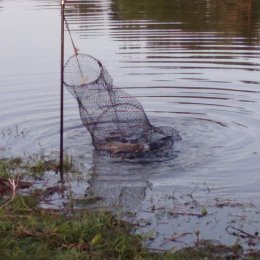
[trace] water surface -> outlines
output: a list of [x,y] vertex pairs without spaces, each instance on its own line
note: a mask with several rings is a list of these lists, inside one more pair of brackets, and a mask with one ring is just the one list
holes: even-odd
[[[99,0],[95,1],[69,1],[66,7],[66,15],[75,43],[81,52],[88,53],[101,60],[113,77],[115,85],[138,98],[153,124],[171,126],[178,131],[182,139],[174,145],[175,159],[155,160],[149,163],[137,163],[101,158],[95,154],[88,134],[80,121],[77,104],[67,91],[65,95],[65,150],[82,164],[89,177],[85,192],[99,195],[105,198],[98,206],[131,211],[133,221],[143,221],[143,232],[154,230],[156,236],[151,241],[151,247],[172,248],[173,242],[164,242],[176,232],[200,229],[205,237],[233,243],[233,238],[223,234],[228,223],[242,214],[229,207],[215,214],[216,223],[206,224],[209,219],[202,220],[186,217],[173,217],[170,213],[175,210],[200,212],[201,207],[216,205],[216,198],[224,200],[230,199],[257,204],[260,197],[260,102],[259,72],[260,54],[260,2],[255,0],[182,0],[162,1]],[[1,33],[0,50],[0,156],[29,155],[35,153],[57,153],[59,146],[59,97],[60,21],[59,1],[43,0],[4,1],[0,2],[0,29]],[[246,209],[248,218],[244,221],[238,220],[247,229],[259,229],[260,225],[257,219],[257,209],[251,206]],[[73,54],[69,37],[66,33],[66,58]],[[195,241],[195,236],[191,234],[188,242]],[[194,199],[200,203],[194,205]]]

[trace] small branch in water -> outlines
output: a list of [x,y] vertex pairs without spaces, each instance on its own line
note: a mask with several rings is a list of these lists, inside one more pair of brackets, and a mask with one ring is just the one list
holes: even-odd
[[188,196],[193,200],[194,200],[193,193],[197,191],[198,189],[198,187],[197,187],[190,193],[186,195]]
[[170,238],[165,238],[164,240],[172,242],[176,242],[186,244],[186,245],[189,244],[183,241],[177,240],[180,238],[188,235],[192,235],[194,233],[187,232],[185,232],[183,233]]
[[57,186],[52,186],[54,187],[49,187],[44,191],[42,195],[39,199],[40,201],[44,199],[49,196],[53,195],[55,193],[63,194],[66,189],[66,188],[62,186],[63,187]]
[[228,207],[239,208],[251,207],[255,207],[256,206],[252,203],[245,203],[233,202],[229,200],[220,201],[216,200],[216,202],[215,207],[220,208]]
[[205,216],[208,215],[214,215],[212,214],[197,213],[183,212],[170,212],[171,215],[175,215],[190,216],[195,216],[200,218]]
[[[243,229],[236,228],[230,225],[226,227],[226,230],[228,234],[234,236],[242,238],[248,238],[260,241],[260,237],[257,235],[260,233],[256,232],[253,234],[251,234],[242,230]],[[234,231],[230,231],[231,228]]]

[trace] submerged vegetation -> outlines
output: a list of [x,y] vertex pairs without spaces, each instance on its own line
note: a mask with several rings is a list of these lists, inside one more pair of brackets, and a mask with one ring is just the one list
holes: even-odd
[[[26,160],[22,160],[21,158],[5,159],[0,159],[0,178],[2,177],[26,179],[30,178],[32,180],[38,179],[45,173],[49,171],[54,171],[52,172],[58,173],[59,169],[59,165],[58,161],[50,159],[46,159],[45,156],[34,156],[36,157],[31,157]],[[66,155],[64,159],[63,167],[65,172],[69,172],[73,173],[77,172],[74,166],[72,158]]]
[[[142,259],[153,260],[175,260],[206,259],[210,260],[233,259],[260,259],[260,252],[255,252],[245,255],[241,246],[237,244],[231,247],[212,243],[208,241],[200,241],[193,247],[185,248],[176,252],[152,252],[145,248],[144,237],[134,234],[134,225],[116,218],[113,214],[101,210],[93,211],[82,208],[75,208],[73,203],[69,203],[61,209],[41,208],[40,204],[43,198],[54,192],[62,192],[67,189],[63,185],[39,189],[33,188],[33,178],[37,180],[45,171],[58,171],[57,162],[50,160],[39,159],[26,162],[19,158],[13,159],[0,159],[0,260],[51,259],[74,260],[86,259],[97,260],[101,259],[136,260]],[[67,172],[75,171],[72,160],[67,157],[65,168]],[[201,216],[207,215],[206,209],[202,209]],[[76,198],[68,197],[72,201]]]

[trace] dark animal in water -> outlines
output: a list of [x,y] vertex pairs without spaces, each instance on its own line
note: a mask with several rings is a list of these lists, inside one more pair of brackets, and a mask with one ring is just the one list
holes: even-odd
[[98,144],[97,148],[101,151],[106,151],[114,155],[120,153],[140,153],[145,152],[150,150],[150,149],[149,145],[145,144],[133,143],[113,142],[109,142],[102,144]]

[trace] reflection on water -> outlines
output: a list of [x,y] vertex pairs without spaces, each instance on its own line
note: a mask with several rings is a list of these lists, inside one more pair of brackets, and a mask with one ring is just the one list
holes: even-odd
[[[77,19],[81,24],[81,32],[85,29],[90,29],[94,31],[100,24],[106,25],[106,20],[105,22],[102,16],[96,16],[99,14],[105,15],[110,19],[117,22],[108,27],[115,33],[119,32],[123,29],[128,29],[130,34],[120,34],[117,38],[131,37],[131,29],[136,30],[142,28],[146,30],[160,30],[174,28],[188,32],[218,32],[222,34],[224,43],[232,42],[232,37],[243,37],[247,44],[255,44],[259,43],[259,24],[260,2],[252,0],[225,0],[221,1],[213,0],[195,0],[197,1],[182,0],[168,1],[164,0],[159,2],[155,0],[150,1],[146,0],[142,1],[118,0],[113,1],[73,1],[68,8],[68,15],[71,15],[73,20]],[[204,41],[198,37],[197,41],[191,40],[191,45]],[[140,39],[145,39],[147,35],[140,35]],[[87,20],[86,16],[92,17],[91,21]]]
[[115,161],[108,164],[104,158],[100,158],[95,152],[93,155],[93,166],[90,170],[91,176],[92,176],[89,182],[90,186],[87,192],[91,194],[102,197],[104,199],[100,202],[100,206],[105,207],[110,209],[113,208],[119,210],[133,210],[139,207],[140,203],[145,199],[146,190],[149,185],[148,178],[150,172],[142,172],[143,169],[142,164],[129,164],[125,163],[120,166],[119,161]]
[[[170,237],[174,231],[183,232],[204,226],[203,235],[207,238],[214,238],[232,242],[229,237],[220,237],[225,231],[226,223],[234,220],[230,215],[234,209],[229,207],[213,216],[221,221],[207,225],[207,218],[199,223],[197,219],[173,218],[171,214],[172,209],[200,212],[202,205],[212,205],[216,198],[228,198],[257,201],[260,197],[259,189],[260,105],[259,73],[260,51],[259,41],[260,21],[260,2],[255,0],[174,0],[168,1],[87,0],[68,1],[66,14],[75,42],[79,49],[100,59],[112,75],[116,87],[123,89],[140,101],[153,125],[173,126],[182,138],[174,147],[174,157],[169,160],[146,163],[107,159],[94,155],[90,137],[80,122],[77,104],[66,91],[65,96],[65,151],[74,156],[89,175],[88,192],[105,198],[96,205],[133,212],[133,221],[148,219],[151,225],[144,225],[144,232],[152,228],[159,233],[151,246],[159,248],[165,237]],[[0,1],[0,29],[1,33],[0,50],[0,156],[26,155],[42,151],[46,154],[59,151],[59,47],[60,20],[59,1],[44,0]],[[248,207],[249,217],[243,224],[250,229],[251,220],[255,219],[254,209]],[[73,53],[68,35],[66,35],[66,59]],[[191,205],[187,195],[192,193],[198,205]],[[195,241],[193,236],[188,242]],[[255,221],[254,226],[260,223]]]
[[[213,0],[201,0],[191,1],[187,0],[171,1],[161,1],[159,2],[155,0],[151,1],[146,0],[133,2],[129,0],[115,0],[112,9],[114,11],[115,19],[130,20],[150,20],[160,22],[167,22],[158,28],[162,28],[162,27],[169,28],[170,24],[169,21],[174,23],[175,22],[179,24],[178,28],[182,30],[193,32],[205,32],[209,31],[214,32],[220,32],[227,37],[245,37],[247,41],[253,41],[253,43],[257,43],[258,31],[257,23],[259,22],[259,16],[260,6],[259,2],[251,0],[225,0],[221,1]],[[232,39],[227,38],[222,40],[226,43]],[[148,28],[157,28],[159,27],[155,25],[152,25]]]

